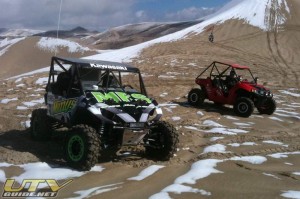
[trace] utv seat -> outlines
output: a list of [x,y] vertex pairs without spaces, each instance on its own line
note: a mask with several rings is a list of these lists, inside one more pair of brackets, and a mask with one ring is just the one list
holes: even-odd
[[60,73],[57,77],[57,81],[51,85],[51,89],[53,93],[53,94],[60,95],[66,95],[71,78],[68,72],[64,72]]

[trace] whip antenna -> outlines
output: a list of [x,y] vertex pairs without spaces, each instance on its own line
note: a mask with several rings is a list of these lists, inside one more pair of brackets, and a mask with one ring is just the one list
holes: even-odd
[[[61,16],[62,4],[63,0],[61,0],[60,3],[59,13],[58,17],[57,32],[57,36],[56,34],[57,38],[56,36],[57,40],[59,38],[59,34],[60,24]],[[55,50],[55,57],[57,54],[57,47]]]

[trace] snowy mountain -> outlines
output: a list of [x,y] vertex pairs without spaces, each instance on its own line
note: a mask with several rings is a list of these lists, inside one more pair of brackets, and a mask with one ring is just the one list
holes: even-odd
[[87,58],[94,59],[99,59],[113,61],[122,61],[126,62],[131,61],[131,59],[138,56],[142,50],[150,46],[158,43],[175,41],[187,38],[189,35],[198,34],[202,33],[207,27],[223,24],[227,21],[232,20],[241,20],[244,24],[248,24],[252,26],[257,27],[264,31],[271,30],[277,28],[285,23],[290,16],[290,10],[286,0],[232,0],[216,13],[212,15],[206,17],[201,20],[205,20],[195,25],[174,33],[146,42],[133,46],[115,51],[92,56]]
[[40,30],[24,29],[12,29],[0,28],[0,39],[1,37],[4,38],[9,37],[13,38],[20,37],[26,37],[30,36],[44,32],[45,31]]
[[128,24],[123,26],[112,28],[104,32],[86,37],[81,40],[85,43],[93,45],[100,49],[117,49],[133,45],[147,41],[169,34],[173,33],[186,28],[195,25],[201,21],[188,21],[186,22],[178,22],[160,23],[148,22],[136,24]]

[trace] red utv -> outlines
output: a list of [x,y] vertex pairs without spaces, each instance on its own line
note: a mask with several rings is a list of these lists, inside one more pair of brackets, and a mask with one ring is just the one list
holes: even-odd
[[[261,85],[257,84],[257,78],[254,78],[252,73],[248,67],[235,64],[235,65],[218,62],[214,62],[209,66],[197,77],[195,81],[201,88],[195,88],[190,91],[188,95],[188,103],[194,106],[201,106],[206,98],[216,104],[222,105],[226,104],[233,105],[234,111],[238,116],[245,117],[249,117],[253,112],[255,106],[258,110],[260,112],[258,113],[272,115],[276,109],[276,103],[270,90]],[[200,76],[207,76],[207,78],[203,78]]]

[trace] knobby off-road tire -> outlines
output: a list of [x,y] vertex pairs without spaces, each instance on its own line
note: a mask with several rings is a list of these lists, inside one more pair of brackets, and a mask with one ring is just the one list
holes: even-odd
[[72,128],[69,133],[66,140],[65,149],[66,159],[69,166],[78,170],[85,170],[83,171],[89,170],[97,163],[100,156],[100,138],[95,129],[87,125],[81,124],[82,125],[77,125]]
[[240,97],[240,99],[239,97],[234,105],[234,112],[239,116],[244,117],[248,117],[253,113],[254,109],[254,104],[252,100],[246,97]]
[[203,103],[205,99],[205,94],[203,90],[199,89],[193,89],[189,92],[188,97],[188,101],[190,105],[195,106],[201,106]]
[[175,154],[179,140],[178,138],[178,134],[174,126],[168,123],[163,121],[159,121],[154,128],[150,129],[149,135],[147,141],[147,143],[148,141],[150,146],[146,146],[145,148],[145,152],[148,157],[153,158],[159,160],[164,160],[164,161],[168,160]]
[[52,136],[52,131],[51,120],[52,119],[47,116],[47,110],[45,109],[37,109],[32,112],[32,113],[30,129],[31,138],[38,141],[45,141],[50,140]]
[[267,99],[265,103],[260,107],[257,107],[257,111],[258,110],[260,114],[264,114],[271,115],[275,112],[276,108],[276,103],[274,99]]

